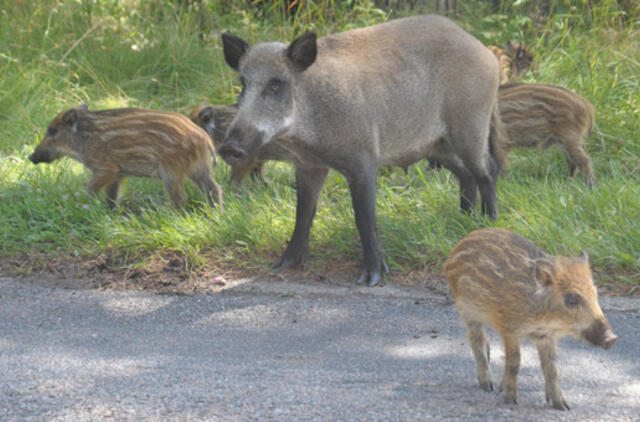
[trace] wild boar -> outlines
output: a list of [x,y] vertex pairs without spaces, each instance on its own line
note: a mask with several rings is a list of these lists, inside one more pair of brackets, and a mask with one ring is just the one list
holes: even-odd
[[508,82],[514,82],[523,74],[529,70],[533,70],[533,55],[523,42],[511,41],[507,41],[506,50],[500,47],[492,45],[488,46],[489,50],[497,57],[500,65],[500,84],[504,84]]
[[528,239],[507,230],[489,228],[472,232],[461,240],[450,253],[445,264],[445,274],[461,318],[468,330],[468,336],[477,365],[477,377],[482,389],[493,391],[492,373],[489,364],[489,345],[483,325],[487,324],[493,327],[501,337],[505,353],[505,367],[501,385],[505,403],[515,404],[517,397],[517,375],[520,363],[519,338],[527,336],[536,344],[545,381],[546,399],[558,410],[569,410],[557,380],[556,353],[558,338],[570,334],[591,344],[609,349],[617,339],[601,309],[589,266],[588,258],[585,253],[576,258],[547,255]]
[[60,112],[50,123],[44,137],[29,158],[35,164],[52,162],[57,159],[68,156],[82,163],[92,171],[92,176],[88,184],[89,193],[97,195],[105,186],[108,206],[115,207],[120,185],[124,178],[131,176],[157,178],[162,180],[171,199],[176,207],[181,207],[187,199],[183,184],[189,176],[205,194],[210,204],[222,207],[222,190],[211,176],[211,166],[215,151],[208,134],[181,114],[133,108],[123,108],[90,112],[86,104]]
[[407,166],[428,156],[435,157],[458,177],[461,189],[461,208],[467,212],[475,203],[478,187],[481,193],[482,211],[492,218],[497,217],[496,191],[497,167],[489,140],[490,122],[499,123],[496,97],[499,78],[498,64],[494,55],[477,40],[448,19],[440,16],[415,16],[316,39],[315,33],[306,33],[288,45],[279,42],[261,43],[251,47],[242,39],[227,33],[222,34],[225,61],[239,73],[242,90],[238,100],[238,111],[228,130],[226,139],[219,151],[224,160],[233,165],[250,162],[263,146],[276,142],[296,157],[297,208],[295,226],[291,240],[280,259],[272,267],[276,273],[299,264],[307,251],[310,228],[315,214],[317,200],[329,168],[339,171],[346,179],[349,185],[356,222],[364,252],[363,268],[356,282],[376,285],[387,268],[376,234],[376,173],[380,166]]
[[595,109],[589,101],[577,94],[563,87],[543,84],[509,84],[500,86],[498,94],[498,101],[503,127],[507,136],[499,139],[505,142],[499,145],[497,158],[503,165],[509,151],[516,147],[537,147],[545,148],[556,143],[561,146],[565,154],[571,177],[575,176],[578,168],[582,171],[585,182],[591,188],[596,182],[591,160],[583,148],[584,138],[590,134],[595,121]]
[[[213,105],[206,103],[201,103],[193,109],[189,116],[191,120],[206,131],[212,140],[216,149],[219,149],[224,140],[225,134],[231,122],[235,116],[237,109],[235,105]],[[291,162],[295,161],[295,157],[286,150],[276,143],[271,143],[260,150],[251,161],[245,164],[240,164],[236,163],[231,166],[231,180],[234,184],[239,185],[249,172],[253,178],[267,184],[267,182],[263,175],[263,167],[265,162],[270,160]]]

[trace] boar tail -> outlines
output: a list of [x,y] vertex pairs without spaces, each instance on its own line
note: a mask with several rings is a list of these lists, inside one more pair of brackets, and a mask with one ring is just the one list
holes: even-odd
[[505,146],[507,145],[508,140],[503,123],[501,119],[497,101],[496,101],[492,109],[489,136],[489,151],[491,156],[495,161],[498,167],[498,171],[501,171],[504,165],[506,156]]

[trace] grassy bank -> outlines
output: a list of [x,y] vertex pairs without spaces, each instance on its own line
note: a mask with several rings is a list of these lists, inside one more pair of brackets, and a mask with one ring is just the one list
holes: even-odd
[[[262,269],[282,251],[292,231],[295,217],[295,193],[292,168],[285,164],[267,164],[266,175],[273,183],[267,187],[249,181],[236,194],[228,183],[228,168],[222,163],[215,168],[215,177],[224,187],[225,212],[208,208],[194,185],[188,186],[191,200],[184,213],[172,209],[159,182],[130,178],[121,197],[122,208],[114,213],[86,193],[87,173],[81,165],[66,159],[51,165],[34,166],[26,158],[40,139],[48,122],[62,109],[86,102],[91,109],[131,106],[186,112],[200,101],[232,103],[239,87],[235,75],[224,63],[218,34],[227,29],[251,41],[288,39],[310,28],[322,35],[383,21],[396,16],[359,0],[352,9],[335,2],[306,2],[294,20],[284,14],[280,5],[241,9],[226,2],[204,1],[204,9],[167,2],[48,1],[0,1],[0,256],[7,257],[22,253],[91,258],[105,252],[119,256],[119,265],[133,265],[165,250],[183,254],[195,268],[221,262],[242,270]],[[612,3],[589,9],[565,7],[550,17],[537,16],[528,8],[492,11],[482,2],[466,2],[456,21],[487,44],[503,44],[509,39],[525,40],[536,56],[536,69],[525,80],[563,85],[590,99],[597,109],[597,128],[586,143],[600,181],[598,188],[589,191],[580,180],[567,179],[567,170],[561,150],[519,151],[510,156],[509,177],[500,181],[498,193],[501,216],[494,225],[520,232],[551,253],[574,254],[587,250],[595,267],[602,271],[602,281],[640,282],[640,182],[640,58],[639,14],[631,8],[626,15]],[[437,269],[452,246],[472,229],[484,226],[489,222],[458,213],[458,184],[448,172],[425,172],[425,164],[417,164],[406,175],[399,169],[378,178],[378,211],[380,238],[393,270],[405,272],[431,266]],[[331,171],[320,201],[312,232],[310,268],[319,270],[345,258],[357,262],[362,257],[345,179]]]

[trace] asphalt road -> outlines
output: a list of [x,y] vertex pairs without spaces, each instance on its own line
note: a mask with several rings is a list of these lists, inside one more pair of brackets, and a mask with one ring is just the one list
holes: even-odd
[[[477,420],[594,420],[611,421],[640,420],[640,301],[603,301],[605,312],[620,339],[609,352],[567,338],[561,342],[558,363],[560,383],[571,409],[567,412],[554,411],[544,401],[543,381],[534,347],[524,342],[517,407],[504,405],[498,393],[482,392],[475,379],[475,363],[454,309],[444,298],[388,286],[374,289],[299,284],[288,282],[241,282],[220,293],[184,296],[58,288],[0,277],[0,421],[205,420],[350,421]],[[497,379],[502,372],[503,355],[497,337],[491,334],[492,364]]]

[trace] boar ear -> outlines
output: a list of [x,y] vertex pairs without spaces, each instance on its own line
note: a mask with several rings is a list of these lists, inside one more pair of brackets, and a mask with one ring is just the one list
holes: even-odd
[[214,115],[214,111],[212,107],[211,106],[207,106],[200,111],[198,115],[199,119],[203,122],[207,123],[211,121],[213,119]]
[[78,116],[78,111],[75,109],[70,109],[64,114],[62,119],[65,124],[69,126],[73,126],[73,125],[77,124]]
[[222,34],[223,50],[224,56],[227,63],[230,67],[237,71],[238,71],[238,68],[240,60],[249,49],[249,45],[245,41],[240,38],[226,32]]
[[553,283],[555,271],[555,263],[548,258],[539,258],[535,260],[536,268],[535,274],[536,280],[539,284],[545,287],[550,287]]
[[84,112],[88,112],[88,106],[87,104],[83,104],[79,106],[78,105],[77,109]]
[[316,34],[313,32],[308,32],[291,42],[286,52],[289,59],[296,70],[302,72],[314,63],[317,53]]

